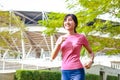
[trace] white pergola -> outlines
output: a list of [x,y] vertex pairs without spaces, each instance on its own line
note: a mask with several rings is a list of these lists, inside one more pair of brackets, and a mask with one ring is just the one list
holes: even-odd
[[[38,23],[39,20],[47,20],[47,14],[50,12],[43,12],[27,11],[9,11],[10,15],[10,17],[9,28],[8,26],[7,29],[10,33],[15,34],[17,34],[20,30],[21,35],[20,33],[21,39],[19,40],[18,41],[16,37],[13,37],[11,38],[12,42],[8,42],[5,38],[3,38],[6,42],[6,43],[10,44],[8,45],[14,48],[11,50],[16,51],[18,51],[16,52],[22,53],[22,58],[30,57],[29,56],[29,54],[34,53],[36,51],[38,51],[41,55],[43,52],[44,51],[50,53],[52,50],[59,35],[60,36],[61,34],[65,34],[63,33],[58,33],[54,35],[50,36],[48,36],[42,33],[42,31],[46,28],[44,27],[39,24]],[[26,27],[24,28],[27,30],[23,31],[25,30],[21,30],[21,28],[16,28],[15,30],[15,26],[14,28],[11,23],[11,19],[14,18],[17,22],[17,17],[15,16],[19,16],[20,18],[23,22]],[[6,28],[4,29],[3,30],[1,26],[1,28],[2,30],[0,31],[2,31],[6,30]],[[5,50],[5,53],[6,53],[7,50]],[[4,56],[7,55],[7,54],[4,54]],[[21,27],[20,25],[19,27]],[[19,41],[19,45],[18,43]]]
[[[8,62],[13,62],[13,64],[16,60],[17,62],[18,63],[17,59],[25,60],[28,59],[33,58],[37,59],[46,58],[48,60],[50,56],[50,53],[52,50],[59,35],[63,34],[65,33],[59,32],[51,36],[49,36],[45,34],[42,33],[42,31],[46,28],[44,27],[39,24],[38,25],[38,20],[47,20],[47,14],[49,13],[43,12],[26,11],[8,11],[9,13],[9,17],[10,17],[9,19],[10,23],[9,21],[9,25],[8,27],[4,27],[0,26],[0,32],[7,31],[9,32],[8,36],[12,34],[13,35],[17,35],[15,34],[21,33],[19,34],[20,38],[18,39],[17,37],[19,36],[10,36],[10,40],[6,40],[8,39],[6,38],[2,35],[0,35],[0,38],[5,41],[8,46],[9,44],[9,48],[7,49],[8,48],[3,48],[1,45],[0,50],[4,51],[5,52],[1,54],[3,54],[1,58],[0,56],[0,61],[3,61],[3,71],[5,68],[5,63]],[[11,24],[12,23],[12,19],[15,19],[16,22],[18,22],[18,20],[17,16],[21,17],[20,18],[24,24],[21,25],[18,23],[19,27],[16,27]],[[18,56],[14,61],[8,60],[12,58],[9,56],[7,56],[14,53],[17,53]],[[22,30],[21,26],[25,26],[24,30],[23,28]],[[22,64],[22,68],[24,63],[22,63],[21,62],[20,60],[20,63],[21,65]],[[34,57],[39,56],[36,58]],[[14,59],[13,56],[12,59]],[[38,54],[35,53],[40,53]],[[6,12],[5,10],[4,12]]]

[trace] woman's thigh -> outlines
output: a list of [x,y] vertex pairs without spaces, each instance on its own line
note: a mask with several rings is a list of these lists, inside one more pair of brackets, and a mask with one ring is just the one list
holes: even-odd
[[85,72],[83,68],[82,69],[68,70],[62,70],[62,80],[85,80]]

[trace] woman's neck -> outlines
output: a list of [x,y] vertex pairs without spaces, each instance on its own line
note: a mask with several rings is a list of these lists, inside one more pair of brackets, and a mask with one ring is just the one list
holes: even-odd
[[70,31],[72,32],[68,31],[67,34],[68,35],[72,35],[77,34],[73,31]]

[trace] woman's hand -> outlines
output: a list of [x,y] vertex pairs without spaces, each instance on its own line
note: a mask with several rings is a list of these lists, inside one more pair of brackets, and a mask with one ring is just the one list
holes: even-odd
[[60,45],[65,41],[66,37],[65,36],[61,36],[59,44]]
[[64,40],[65,42],[66,37],[62,36],[61,36],[59,41],[55,46],[55,47],[51,53],[51,57],[50,61],[53,61],[56,57],[57,56],[60,49],[60,47],[63,42]]
[[88,69],[92,66],[93,62],[94,61],[90,61],[86,63],[85,62],[84,66],[87,70]]

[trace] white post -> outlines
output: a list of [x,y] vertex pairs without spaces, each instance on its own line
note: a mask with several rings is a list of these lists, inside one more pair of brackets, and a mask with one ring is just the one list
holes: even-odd
[[42,13],[42,20],[44,21],[45,16],[43,10]]
[[12,27],[11,24],[11,17],[12,19],[11,9],[9,12],[9,25],[10,31],[12,31],[11,28]]
[[51,35],[51,50],[53,50],[54,46],[54,42],[53,35]]
[[21,39],[22,51],[22,59],[26,58],[25,57],[25,49],[24,42],[23,31],[21,29]]
[[3,60],[3,70],[5,70],[5,60]]
[[5,57],[8,53],[9,49],[7,49],[4,54],[2,59],[3,61],[3,70],[5,70]]
[[21,29],[21,40],[22,52],[22,60],[21,69],[23,69],[23,64],[24,66],[23,61],[25,58],[25,50],[24,41],[23,37],[24,39],[23,35],[23,31]]
[[[22,59],[26,58],[25,57],[25,46],[23,33],[23,24],[22,22],[21,31],[21,39],[22,51]],[[25,18],[23,18],[24,23],[25,22]]]

